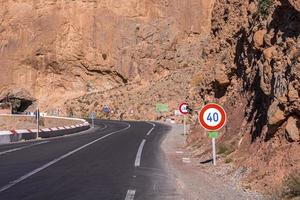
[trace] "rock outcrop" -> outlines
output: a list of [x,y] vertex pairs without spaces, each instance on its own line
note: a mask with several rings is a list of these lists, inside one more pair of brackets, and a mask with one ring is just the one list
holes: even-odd
[[[225,0],[215,1],[213,12],[211,33],[203,52],[204,66],[199,69],[198,73],[205,74],[190,91],[190,100],[195,101],[201,99],[205,102],[211,101],[218,102],[224,105],[228,114],[228,123],[222,134],[219,142],[228,149],[230,156],[237,166],[243,166],[254,171],[244,180],[248,187],[258,189],[263,188],[272,193],[275,188],[279,188],[291,171],[300,171],[299,122],[300,116],[300,19],[299,0],[257,0],[253,1]],[[197,128],[187,141],[194,145],[198,142],[202,150],[195,150],[197,156],[204,156],[207,151],[204,146],[209,147],[203,134]],[[226,80],[227,86],[216,84],[220,80]],[[222,71],[221,75],[215,71]]]
[[286,129],[286,131],[288,139],[295,142],[300,141],[300,130],[299,132],[300,126],[300,122],[297,118],[293,117],[290,117],[287,122]]
[[75,1],[55,1],[51,0],[39,1],[32,0],[26,1],[16,1],[2,0],[0,7],[0,96],[6,96],[13,88],[28,91],[37,102],[43,110],[57,109],[66,110],[64,104],[71,99],[83,96],[92,93],[100,93],[131,84],[138,86],[147,84],[151,81],[157,81],[169,75],[175,70],[199,65],[199,54],[201,47],[202,36],[210,31],[210,15],[213,1],[177,0],[173,1],[151,0],[122,0],[118,1],[100,0],[87,1],[83,0]]

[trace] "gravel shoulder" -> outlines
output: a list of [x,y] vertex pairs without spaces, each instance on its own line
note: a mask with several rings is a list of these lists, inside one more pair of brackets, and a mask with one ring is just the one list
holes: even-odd
[[264,199],[262,196],[256,193],[247,191],[240,187],[237,180],[233,177],[227,176],[223,174],[221,176],[219,171],[226,171],[226,166],[223,166],[221,162],[216,168],[209,163],[204,166],[200,163],[198,159],[190,157],[192,151],[187,148],[186,149],[185,136],[182,135],[184,126],[175,124],[167,124],[173,127],[167,135],[162,144],[162,148],[165,154],[167,161],[167,166],[168,170],[175,178],[179,193],[181,197],[178,199],[193,200],[241,200],[239,199],[259,200]]

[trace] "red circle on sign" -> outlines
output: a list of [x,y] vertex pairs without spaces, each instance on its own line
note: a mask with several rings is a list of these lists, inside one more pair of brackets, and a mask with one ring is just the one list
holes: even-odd
[[188,106],[188,103],[182,103],[181,105],[180,103],[179,109],[180,113],[184,115],[188,114],[188,111],[184,111],[182,110],[183,106]]
[[[209,131],[215,131],[219,130],[225,125],[226,121],[226,113],[224,109],[219,105],[217,104],[211,103],[206,105],[201,109],[201,110],[199,114],[199,121],[202,127]],[[209,108],[213,108],[217,110],[221,113],[221,120],[218,125],[214,126],[210,126],[206,123],[205,122],[204,118],[204,114]]]

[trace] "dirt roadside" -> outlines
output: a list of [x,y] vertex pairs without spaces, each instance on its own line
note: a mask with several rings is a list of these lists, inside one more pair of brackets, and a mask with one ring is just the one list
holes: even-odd
[[262,196],[254,192],[247,191],[240,187],[238,183],[238,177],[234,177],[226,175],[226,166],[221,163],[214,170],[211,163],[201,164],[199,160],[191,157],[191,151],[186,147],[185,138],[182,134],[183,132],[183,126],[175,124],[167,124],[173,127],[161,145],[167,159],[167,167],[170,173],[175,177],[178,188],[178,193],[182,195],[185,200],[261,200],[266,199]]

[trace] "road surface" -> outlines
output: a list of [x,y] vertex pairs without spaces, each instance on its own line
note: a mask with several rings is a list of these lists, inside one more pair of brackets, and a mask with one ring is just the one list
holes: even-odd
[[176,193],[175,184],[168,172],[165,166],[165,159],[160,147],[162,141],[164,136],[168,131],[170,127],[157,123],[137,122],[105,121],[95,120],[96,127],[82,133],[70,136],[29,142],[5,145],[0,146],[0,200],[45,200],[49,199],[62,200],[115,200],[128,200],[139,199],[143,200],[168,199],[176,199]]

